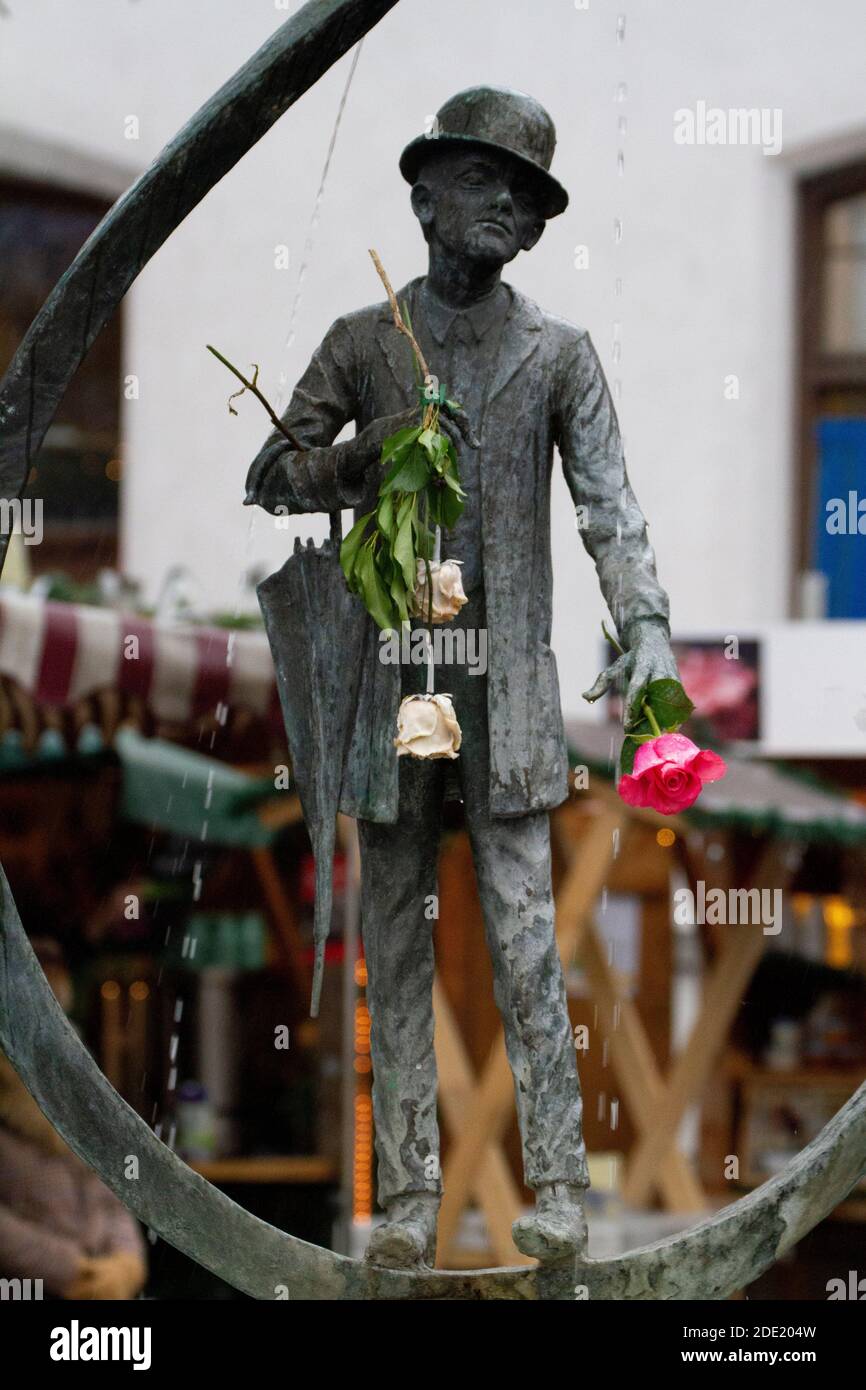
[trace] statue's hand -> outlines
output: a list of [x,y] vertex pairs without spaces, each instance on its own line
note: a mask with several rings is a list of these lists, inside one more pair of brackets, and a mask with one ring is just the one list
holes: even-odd
[[463,407],[456,403],[446,401],[440,411],[439,421],[441,430],[447,434],[455,445],[461,440],[473,449],[477,450],[480,446],[480,441],[473,431],[469,418]]
[[266,442],[250,466],[248,472],[245,485],[244,505],[261,505],[263,485],[268,474],[278,460],[290,447],[287,441],[281,438],[276,438]]
[[641,719],[640,696],[649,682],[669,677],[679,681],[677,665],[671,648],[667,624],[660,620],[648,618],[636,620],[624,633],[625,652],[600,674],[592,687],[583,696],[588,702],[595,702],[613,686],[621,686],[626,682],[625,708],[626,712],[625,723],[626,729]]
[[359,476],[380,459],[382,446],[387,438],[405,428],[417,427],[419,423],[419,413],[417,405],[396,414],[380,417],[372,421],[351,441],[353,460],[349,470],[351,476]]

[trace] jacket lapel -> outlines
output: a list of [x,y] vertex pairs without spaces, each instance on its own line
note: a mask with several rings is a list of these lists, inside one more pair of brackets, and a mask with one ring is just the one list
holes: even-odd
[[488,394],[488,404],[501,392],[535,352],[540,344],[543,321],[541,312],[533,302],[511,287],[512,305],[501,336],[497,363]]

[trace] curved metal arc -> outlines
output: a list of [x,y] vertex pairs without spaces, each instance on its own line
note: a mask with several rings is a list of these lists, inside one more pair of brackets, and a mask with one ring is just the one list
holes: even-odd
[[[38,312],[0,384],[0,498],[18,498],[26,483],[31,459],[39,447],[77,367],[145,264],[215,184],[248,152],[289,107],[396,4],[398,0],[309,0],[206,102],[99,224]],[[0,568],[9,536],[0,534]]]
[[549,1271],[521,1267],[465,1273],[442,1271],[411,1275],[380,1270],[301,1241],[250,1214],[182,1163],[115,1092],[75,1033],[53,995],[22,928],[7,881],[0,868],[0,1045],[48,1118],[70,1146],[145,1224],[193,1259],[253,1298],[354,1299],[574,1299],[576,1287],[585,1286],[590,1300],[722,1299],[751,1282],[843,1199],[866,1169],[866,1084],[797,1158],[775,1179],[712,1218],[678,1235],[617,1257]]

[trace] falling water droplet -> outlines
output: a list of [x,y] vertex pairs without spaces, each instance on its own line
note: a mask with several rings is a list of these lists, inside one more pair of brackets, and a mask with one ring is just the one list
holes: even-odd
[[628,125],[627,117],[624,115],[620,115],[617,122],[617,128],[618,134],[621,139],[625,138],[627,133]]
[[615,281],[615,293],[617,296],[621,296],[623,291],[623,281],[621,277],[617,277]]
[[620,14],[617,18],[616,32],[617,36],[617,41],[621,43],[625,42],[626,36],[626,14]]
[[617,84],[615,91],[615,101],[618,103],[625,103],[628,99],[628,88],[626,82],[621,82]]
[[624,175],[625,163],[624,153],[621,148],[617,153],[617,173],[620,178]]
[[612,1100],[610,1114],[610,1127],[612,1131],[616,1131],[618,1127],[619,1107],[619,1100]]

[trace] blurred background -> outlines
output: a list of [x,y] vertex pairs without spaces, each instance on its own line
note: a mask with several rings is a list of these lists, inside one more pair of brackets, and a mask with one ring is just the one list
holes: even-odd
[[[615,396],[631,472],[669,594],[684,683],[698,709],[688,732],[729,759],[730,776],[682,818],[627,812],[612,790],[618,713],[580,700],[606,658],[599,627],[605,609],[558,469],[553,499],[554,641],[575,772],[572,798],[553,816],[559,917],[593,1165],[591,1253],[621,1250],[685,1225],[765,1179],[808,1142],[866,1076],[866,663],[866,105],[862,77],[866,17],[858,1],[536,0],[532,7],[492,0],[404,0],[323,78],[194,211],[143,272],[79,371],[32,470],[27,497],[42,500],[44,533],[15,535],[0,586],[0,855],[29,933],[56,941],[74,981],[73,1017],[111,1081],[172,1146],[253,1210],[309,1239],[357,1253],[375,1216],[365,975],[356,914],[354,828],[344,825],[322,1019],[307,1020],[313,866],[291,775],[254,584],[283,561],[297,537],[324,535],[324,518],[281,521],[241,506],[246,469],[267,433],[264,414],[249,396],[226,408],[233,381],[204,348],[214,342],[281,406],[332,320],[381,296],[366,248],[375,245],[395,286],[425,270],[425,250],[397,164],[400,151],[454,91],[483,82],[528,90],[550,110],[559,131],[553,169],[572,202],[505,277],[549,311],[590,329]],[[4,0],[0,10],[0,372],[47,294],[105,212],[201,105],[299,5],[251,0]],[[507,1230],[527,1199],[467,840],[455,808],[443,843],[437,945],[446,1201],[439,1262],[456,1267],[517,1261]],[[828,1281],[855,1267],[866,1201],[858,1192],[748,1295],[824,1299]],[[699,885],[780,892],[779,924],[710,922],[698,909]],[[156,1296],[230,1296],[211,1278],[152,1241],[148,1290]],[[476,1088],[486,1077],[499,1105],[474,1153]],[[690,886],[696,911],[674,916],[675,893]]]

